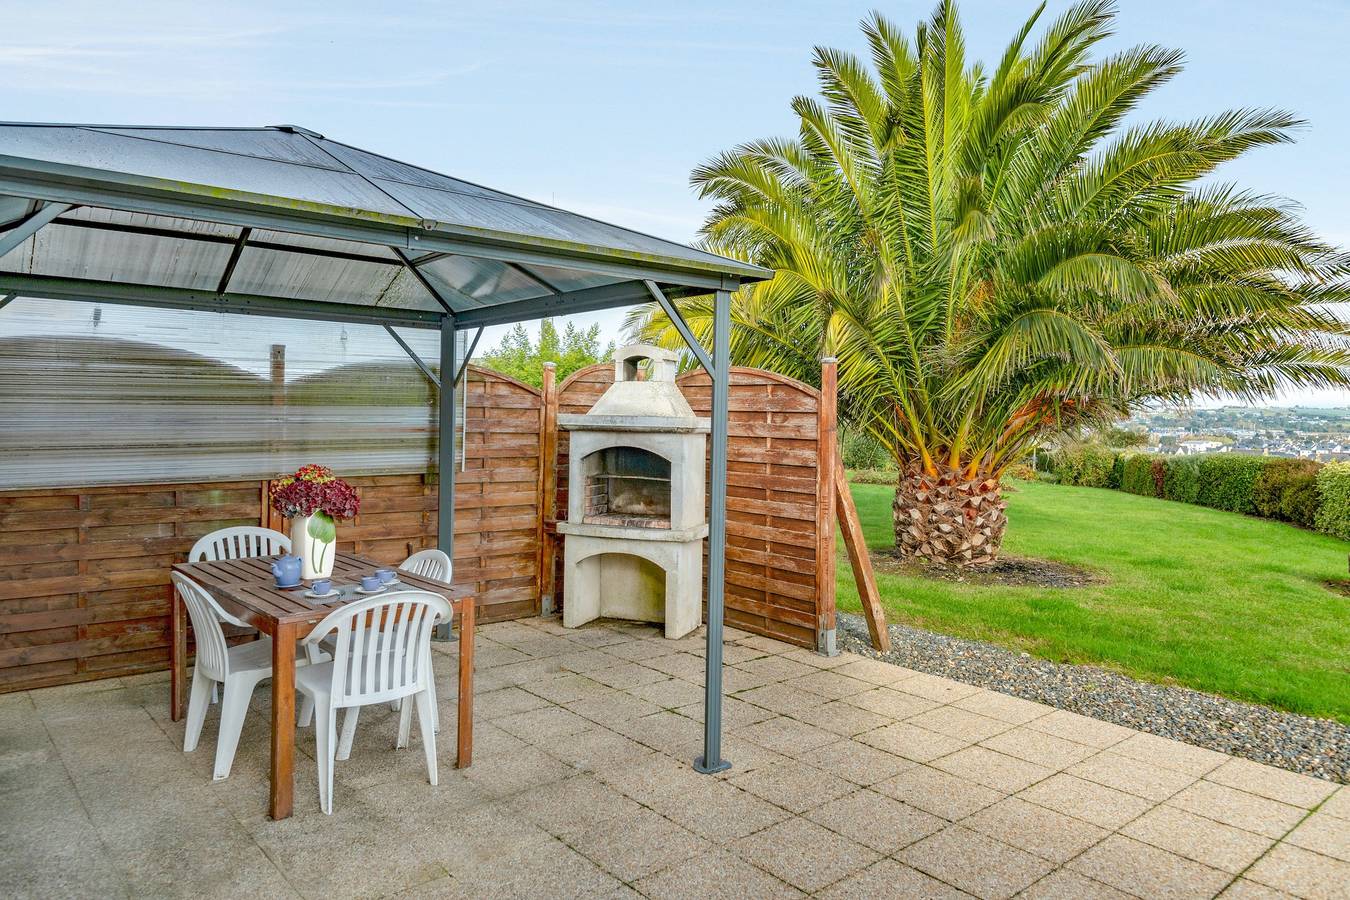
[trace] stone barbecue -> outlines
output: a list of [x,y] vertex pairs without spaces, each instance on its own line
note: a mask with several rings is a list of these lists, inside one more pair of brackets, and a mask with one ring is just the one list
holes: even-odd
[[567,520],[557,526],[564,539],[564,574],[566,593],[562,624],[572,628],[601,617],[664,623],[666,638],[680,638],[700,626],[702,611],[702,542],[707,533],[705,509],[706,436],[710,429],[709,420],[696,417],[675,383],[677,354],[649,345],[631,345],[615,352],[615,381],[586,415],[559,415],[559,426],[570,432]]

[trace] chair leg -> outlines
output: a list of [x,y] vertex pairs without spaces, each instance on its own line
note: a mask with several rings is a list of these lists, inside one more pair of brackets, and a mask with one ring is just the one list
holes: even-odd
[[343,720],[343,725],[336,755],[336,760],[347,760],[350,755],[359,715],[360,707],[353,706],[347,708]]
[[428,691],[433,712],[432,720],[433,730],[435,733],[439,733],[440,724],[439,717],[439,708],[438,704],[434,677],[434,673],[429,673]]
[[193,752],[198,744],[205,717],[215,683],[198,669],[194,670],[184,737],[184,752]]
[[401,705],[399,722],[398,735],[396,742],[396,749],[406,749],[409,745],[411,724],[412,704],[408,702],[406,697]]
[[216,704],[219,700],[217,688],[219,686],[214,682],[211,687],[210,704]]
[[307,695],[302,695],[302,699],[297,721],[298,727],[308,727],[312,721],[315,709],[314,700]]
[[[431,691],[426,689],[416,695],[418,717],[427,765],[430,784],[434,786],[438,784],[438,768],[436,755],[435,732],[434,724],[436,716]],[[405,706],[409,705],[405,699]]]
[[316,708],[315,732],[321,809],[326,814],[332,814],[332,804],[335,732],[335,710],[328,704]]
[[257,683],[247,679],[231,677],[225,683],[221,708],[221,714],[213,780],[224,780],[229,776],[251,696],[251,688]]

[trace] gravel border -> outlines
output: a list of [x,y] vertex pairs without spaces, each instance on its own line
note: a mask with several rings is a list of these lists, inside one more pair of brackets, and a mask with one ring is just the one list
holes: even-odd
[[942,676],[1231,755],[1341,783],[1350,783],[1350,727],[1332,720],[1307,717],[1185,688],[1147,683],[1097,667],[1055,663],[984,642],[951,637],[903,625],[889,625],[893,650],[883,655],[872,648],[865,620],[861,616],[838,612],[837,637],[840,648],[926,673]]

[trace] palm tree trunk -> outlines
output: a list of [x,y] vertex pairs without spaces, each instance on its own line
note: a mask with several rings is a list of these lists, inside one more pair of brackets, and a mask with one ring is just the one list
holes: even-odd
[[893,506],[896,549],[903,559],[925,559],[941,565],[957,567],[985,565],[996,561],[1006,526],[1005,503],[998,479],[981,476],[971,480],[959,469],[940,467],[937,475],[929,475],[917,464],[902,469]]

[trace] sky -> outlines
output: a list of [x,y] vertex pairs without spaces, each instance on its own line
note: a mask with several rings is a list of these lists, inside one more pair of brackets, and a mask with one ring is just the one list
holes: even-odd
[[[705,158],[747,140],[793,133],[790,98],[815,91],[810,51],[815,44],[865,52],[857,22],[874,8],[908,29],[931,12],[932,3],[781,0],[774,2],[476,2],[251,2],[69,2],[46,4],[0,0],[0,82],[6,85],[2,119],[28,121],[221,126],[298,124],[339,140],[449,174],[682,242],[692,241],[708,207],[688,187],[688,173]],[[1259,150],[1223,169],[1224,178],[1298,202],[1312,228],[1340,246],[1350,245],[1350,177],[1346,177],[1350,129],[1350,0],[1121,0],[1117,31],[1107,51],[1150,41],[1186,51],[1187,71],[1145,101],[1144,118],[1191,118],[1234,107],[1271,106],[1291,110],[1308,121],[1295,144]],[[1022,0],[967,0],[960,4],[971,57],[993,61],[1034,6]],[[1350,394],[1299,394],[1281,398],[1286,403],[1350,404]],[[583,325],[599,321],[607,339],[619,336],[621,312],[576,317]],[[1068,6],[1055,0],[1049,15]]]

